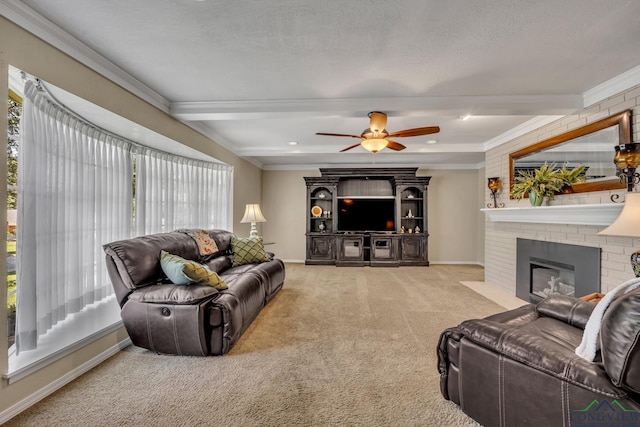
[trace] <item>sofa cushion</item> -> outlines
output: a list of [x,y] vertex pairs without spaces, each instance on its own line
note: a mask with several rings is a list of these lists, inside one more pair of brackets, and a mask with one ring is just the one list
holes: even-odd
[[217,274],[205,266],[194,261],[188,260],[176,255],[167,252],[163,250],[160,256],[162,269],[170,280],[177,285],[185,285],[194,283],[198,284],[211,286],[219,290],[226,289],[226,286]]
[[233,237],[231,241],[231,246],[233,254],[233,259],[232,266],[234,267],[251,263],[259,263],[269,261],[270,259],[264,248],[262,237],[252,238],[243,238]]
[[640,289],[623,295],[611,302],[603,317],[600,332],[600,343],[602,360],[606,371],[614,385],[639,393],[640,390]]
[[595,302],[589,302],[569,296],[554,294],[546,298],[536,305],[536,312],[542,316],[551,317],[573,326],[584,329],[596,304]]
[[161,268],[159,255],[162,250],[178,255],[186,259],[199,259],[197,246],[192,238],[183,233],[171,232],[138,237],[131,239],[122,240],[103,245],[105,253],[111,257],[125,286],[130,289],[146,286],[163,278],[163,272]]
[[137,290],[129,296],[130,300],[147,303],[164,304],[193,304],[204,299],[217,294],[218,290],[210,286],[200,285],[185,286],[172,284],[160,284],[145,287]]
[[204,264],[211,270],[219,274],[232,267],[232,256],[224,256],[219,256],[211,259]]

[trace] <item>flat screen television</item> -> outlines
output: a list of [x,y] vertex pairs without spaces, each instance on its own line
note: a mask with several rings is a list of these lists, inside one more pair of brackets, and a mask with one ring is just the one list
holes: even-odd
[[386,232],[395,231],[395,199],[358,199],[344,198],[338,200],[338,222],[337,227],[339,231],[382,231]]

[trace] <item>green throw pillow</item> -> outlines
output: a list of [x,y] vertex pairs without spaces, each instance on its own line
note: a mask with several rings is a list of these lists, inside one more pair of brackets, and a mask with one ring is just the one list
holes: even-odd
[[232,266],[234,267],[245,264],[265,262],[270,260],[264,248],[262,237],[254,238],[243,238],[233,237],[231,241],[231,246],[233,254],[233,259]]
[[214,272],[209,269],[205,266],[193,261],[187,260],[181,257],[162,250],[160,260],[162,270],[173,283],[178,285],[199,284],[211,286],[219,290],[227,289],[227,287],[220,277]]
[[223,280],[219,277],[217,273],[209,269],[207,266],[192,262],[185,265],[182,272],[196,283],[211,286],[218,290],[222,290],[227,289],[227,287]]

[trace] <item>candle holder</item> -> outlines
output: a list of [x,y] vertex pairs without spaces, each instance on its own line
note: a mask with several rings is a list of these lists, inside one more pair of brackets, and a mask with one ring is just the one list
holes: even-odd
[[490,189],[492,198],[493,198],[493,203],[488,203],[487,206],[489,208],[501,208],[505,206],[504,203],[497,203],[497,193],[501,188],[501,184],[500,177],[492,177],[488,179],[488,188]]
[[[615,147],[616,155],[615,153],[614,162],[618,169],[621,184],[627,185],[627,192],[632,192],[635,185],[640,184],[640,175],[636,170],[640,164],[640,143],[631,143],[627,144],[622,144]],[[618,201],[619,195],[614,194],[610,197],[613,202]]]

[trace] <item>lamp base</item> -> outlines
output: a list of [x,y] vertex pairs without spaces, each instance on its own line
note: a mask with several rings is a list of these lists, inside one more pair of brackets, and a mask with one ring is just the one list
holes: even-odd
[[633,269],[634,273],[636,277],[640,277],[640,250],[637,251],[631,255],[630,260],[631,258],[631,265]]
[[256,222],[251,222],[251,227],[249,237],[251,238],[255,238],[259,237],[258,234],[258,232],[256,226]]

